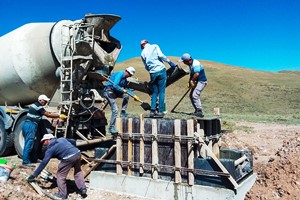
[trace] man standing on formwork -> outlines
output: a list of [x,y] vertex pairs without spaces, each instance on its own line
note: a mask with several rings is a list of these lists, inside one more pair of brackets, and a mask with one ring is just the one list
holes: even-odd
[[[141,54],[141,58],[146,69],[150,74],[150,87],[152,91],[151,100],[151,106],[150,117],[162,117],[164,116],[165,104],[164,100],[165,98],[165,92],[167,77],[166,68],[163,62],[167,62],[173,69],[176,65],[167,58],[162,52],[159,46],[155,44],[149,44],[147,40],[142,40],[140,44],[141,44],[141,48],[142,50]],[[158,97],[158,113],[156,107],[157,99]]]
[[123,99],[122,106],[120,114],[120,117],[128,117],[128,113],[126,113],[126,110],[128,105],[129,97],[129,93],[133,96],[135,100],[139,101],[140,99],[127,87],[128,83],[127,78],[130,77],[134,76],[135,72],[135,69],[131,66],[126,68],[126,70],[122,70],[114,72],[108,80],[105,87],[104,92],[104,96],[107,100],[111,108],[112,113],[111,114],[110,122],[109,127],[109,131],[113,136],[117,134],[118,132],[115,127],[117,115],[118,115],[118,108],[116,100],[116,98],[121,98]]
[[188,87],[191,88],[190,97],[191,102],[194,108],[195,108],[195,112],[193,114],[198,117],[204,117],[202,106],[200,98],[200,95],[204,89],[207,85],[207,80],[204,69],[200,62],[199,61],[192,58],[190,54],[186,53],[184,53],[180,59],[179,62],[183,62],[185,65],[189,66],[190,72],[190,78],[188,83]]

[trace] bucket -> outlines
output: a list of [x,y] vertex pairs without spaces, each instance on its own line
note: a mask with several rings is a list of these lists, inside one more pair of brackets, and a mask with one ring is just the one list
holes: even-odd
[[13,169],[9,166],[5,164],[0,164],[0,181],[6,182],[8,179],[12,170]]

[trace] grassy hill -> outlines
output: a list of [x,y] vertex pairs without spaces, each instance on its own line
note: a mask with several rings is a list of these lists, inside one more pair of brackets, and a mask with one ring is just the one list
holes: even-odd
[[[222,117],[231,120],[264,121],[269,121],[281,123],[299,123],[300,117],[300,71],[267,72],[238,67],[235,67],[210,61],[200,60],[205,69],[208,80],[208,84],[201,96],[205,116],[213,116],[213,108],[220,108]],[[183,95],[187,89],[187,84],[189,76],[188,75],[166,88],[166,100],[167,110],[171,110]],[[135,77],[142,81],[149,81],[149,73],[145,70],[140,57],[127,60],[116,64],[115,70],[124,69],[129,66],[135,67],[137,71]],[[175,110],[179,112],[193,112],[193,108],[187,95]],[[135,114],[144,112],[137,102],[130,101],[128,112]],[[151,103],[149,95],[136,92],[143,101]],[[172,61],[176,63],[179,57],[169,57]],[[179,116],[168,113],[167,117],[177,117]],[[181,67],[186,67],[182,62]]]

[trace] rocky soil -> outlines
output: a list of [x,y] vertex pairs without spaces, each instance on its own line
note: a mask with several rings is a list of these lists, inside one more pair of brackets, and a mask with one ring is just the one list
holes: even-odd
[[[292,125],[264,124],[260,123],[236,122],[235,126],[241,128],[233,132],[226,132],[222,137],[222,146],[227,148],[245,149],[249,149],[253,152],[254,158],[254,171],[257,175],[257,180],[253,187],[246,197],[247,200],[266,200],[272,199],[293,200],[299,199],[300,187],[300,133],[300,126]],[[21,160],[15,156],[11,156],[6,158],[11,166],[16,165],[7,182],[0,182],[0,199],[7,200],[5,199],[42,200],[50,199],[50,198],[40,195],[27,183],[24,175],[33,173],[31,169],[20,168]],[[147,198],[133,196],[126,194],[115,193],[103,190],[93,190],[89,188],[87,200],[105,199],[110,200],[128,199],[129,200],[146,200]],[[80,199],[81,197],[77,194],[71,179],[68,183],[70,194],[68,198],[70,200]],[[41,182],[40,185],[47,191],[52,193],[57,191],[57,187],[49,182]],[[47,171],[55,172],[55,168],[57,164],[57,160],[52,160]]]

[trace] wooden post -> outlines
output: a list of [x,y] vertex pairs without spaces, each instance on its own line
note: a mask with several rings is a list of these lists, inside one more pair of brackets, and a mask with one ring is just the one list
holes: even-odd
[[219,117],[220,115],[220,108],[214,108],[213,113],[214,111],[214,116]]
[[177,119],[175,121],[174,119],[175,136],[174,143],[174,147],[175,171],[175,183],[181,183],[182,180],[180,171],[178,169],[182,168],[181,167],[181,147],[180,143],[181,131],[181,120]]
[[212,150],[215,156],[219,159],[220,157],[219,143],[218,138],[214,138],[212,141]]
[[144,166],[143,166],[145,161],[144,160],[145,157],[144,152],[144,143],[145,145],[144,138],[144,117],[142,113],[140,116],[140,135],[141,133],[140,140],[140,164],[141,164],[139,168],[139,171],[140,175],[144,174]]
[[158,172],[157,168],[158,164],[158,150],[157,133],[157,121],[156,119],[152,119],[152,178],[155,180],[159,179],[158,178]]
[[[132,134],[132,118],[129,118],[128,121],[128,132],[129,136],[128,141],[128,161],[130,164],[133,160],[133,149]],[[128,175],[132,175],[132,166],[130,165],[129,164],[127,168],[128,172]]]
[[123,151],[122,149],[123,147],[121,135],[123,131],[122,122],[121,118],[118,117],[116,120],[116,123],[118,134],[116,141],[117,148],[116,151],[116,160],[117,162],[116,167],[116,171],[118,175],[121,175],[123,173],[122,164],[121,162],[123,161]]
[[[194,169],[194,154],[192,141],[189,140],[187,144],[187,152],[189,153],[188,156],[188,168],[192,170]],[[193,137],[194,135],[194,120],[190,119],[188,120],[187,121],[187,136]],[[190,185],[194,185],[194,176],[193,172],[188,172],[188,184]]]

